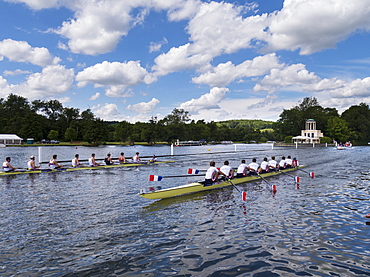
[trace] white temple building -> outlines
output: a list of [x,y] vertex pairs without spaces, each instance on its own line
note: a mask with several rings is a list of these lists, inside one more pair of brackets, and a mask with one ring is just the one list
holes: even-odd
[[305,125],[305,130],[301,130],[301,136],[299,136],[293,137],[293,142],[304,143],[320,143],[320,138],[324,137],[323,133],[321,131],[316,129],[316,121],[313,119],[307,119]]

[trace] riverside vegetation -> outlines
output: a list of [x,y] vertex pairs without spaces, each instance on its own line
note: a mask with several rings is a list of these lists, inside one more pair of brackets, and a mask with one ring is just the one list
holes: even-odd
[[38,100],[30,102],[25,98],[11,93],[6,99],[0,98],[0,133],[13,133],[25,139],[33,137],[36,142],[46,138],[67,143],[79,141],[85,141],[89,144],[96,145],[102,143],[115,143],[130,144],[140,142],[144,142],[148,144],[155,144],[159,142],[171,143],[177,140],[205,140],[209,142],[229,141],[240,142],[251,142],[282,141],[291,142],[291,137],[299,135],[304,126],[307,119],[311,118],[316,120],[318,129],[322,130],[325,135],[321,142],[344,141],[350,140],[356,144],[367,144],[370,140],[370,110],[368,105],[364,103],[352,106],[341,114],[334,108],[325,108],[320,105],[316,98],[305,98],[293,108],[283,110],[277,122],[258,120],[230,120],[218,122],[206,122],[202,120],[195,121],[191,120],[189,112],[175,108],[172,113],[161,119],[153,117],[147,122],[105,121],[96,117],[90,109],[82,111],[76,108],[65,107],[57,100],[44,101]]

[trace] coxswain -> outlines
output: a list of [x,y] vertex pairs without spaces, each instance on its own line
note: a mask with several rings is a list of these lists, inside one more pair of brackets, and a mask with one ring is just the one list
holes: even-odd
[[238,166],[236,178],[241,178],[246,176],[247,167],[248,167],[245,160],[244,159],[240,162],[242,163]]
[[156,162],[157,160],[156,156],[153,154],[153,155],[149,162],[152,163]]
[[230,166],[228,161],[226,161],[228,160],[224,161],[224,165],[220,168],[220,171],[224,173],[229,179],[232,179],[234,176],[234,169]]
[[269,172],[269,163],[267,158],[266,156],[263,160],[263,162],[261,164],[259,170],[258,168],[258,173],[265,173]]
[[141,163],[141,160],[139,156],[139,152],[136,152],[136,153],[132,158],[133,163]]
[[96,154],[92,153],[90,158],[89,159],[89,166],[93,167],[95,166],[99,166],[100,164],[95,161],[95,155]]
[[220,174],[226,177],[227,177],[222,171],[218,170],[215,166],[215,162],[213,161],[211,161],[210,164],[210,166],[206,173],[205,177],[205,181],[204,185],[206,186],[214,184],[212,183],[218,180],[218,177]]
[[299,163],[297,159],[294,157],[292,161],[292,166],[295,167],[299,167]]
[[56,158],[57,160],[57,156],[55,153],[52,158],[49,162],[49,167],[52,169],[56,169],[63,168],[62,165],[58,164]]
[[75,154],[75,158],[73,159],[72,160],[72,167],[81,167],[82,165],[79,161],[79,154]]
[[127,161],[125,157],[124,158],[124,154],[125,153],[121,152],[119,157],[118,160],[120,164],[128,163],[127,162]]
[[34,156],[30,156],[30,160],[27,163],[27,170],[38,170],[36,169],[40,168],[40,166],[36,166],[35,163],[35,158]]
[[10,157],[6,157],[6,161],[4,162],[3,163],[2,167],[5,172],[11,172],[17,169],[18,169],[18,167],[14,167],[10,164],[11,160],[11,158]]
[[253,158],[252,161],[253,162],[249,164],[247,168],[249,170],[248,175],[248,176],[252,175],[256,175],[258,173],[259,165],[256,161],[257,161],[256,158]]
[[113,165],[114,163],[114,162],[111,157],[111,155],[112,154],[108,153],[104,160],[105,164],[108,165]]

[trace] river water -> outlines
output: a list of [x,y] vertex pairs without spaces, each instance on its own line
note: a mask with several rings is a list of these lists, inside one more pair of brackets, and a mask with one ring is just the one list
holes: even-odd
[[[172,159],[174,163],[93,171],[65,172],[10,176],[1,176],[0,199],[0,276],[357,276],[370,276],[370,220],[364,217],[370,213],[369,189],[370,173],[369,163],[370,147],[358,147],[339,151],[331,147],[281,148],[263,145],[212,145],[174,148],[174,157],[160,157],[159,160]],[[297,157],[301,164],[309,165],[306,170],[315,172],[315,178],[311,179],[305,171],[290,173],[301,177],[300,185],[296,185],[292,176],[284,175],[268,180],[269,184],[263,180],[238,186],[242,190],[247,191],[247,201],[242,201],[240,193],[232,187],[156,201],[144,199],[137,195],[140,190],[151,186],[173,187],[203,178],[195,176],[183,178],[165,178],[160,182],[148,182],[150,174],[166,176],[187,174],[187,168],[206,169],[210,160],[216,160],[216,166],[221,166],[226,158],[234,168],[244,159],[249,163],[254,156],[259,161],[272,155]],[[41,161],[47,161],[55,152],[60,160],[71,160],[77,152],[81,159],[87,159],[93,151],[101,159],[109,152],[116,158],[122,152],[131,157],[138,150],[141,156],[168,155],[172,152],[169,146],[147,147],[142,146],[80,147],[49,146],[41,149]],[[38,147],[18,148],[0,148],[1,160],[10,155],[14,166],[25,167],[30,155],[38,156]],[[270,189],[271,184],[277,185],[277,193],[272,193]]]

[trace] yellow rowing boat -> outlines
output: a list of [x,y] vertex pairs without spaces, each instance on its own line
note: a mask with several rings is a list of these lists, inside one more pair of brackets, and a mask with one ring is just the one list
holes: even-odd
[[0,176],[16,175],[23,174],[33,174],[46,173],[59,172],[70,171],[91,170],[106,169],[111,168],[128,167],[139,166],[150,165],[166,163],[175,162],[171,160],[169,161],[161,161],[142,163],[125,163],[121,164],[105,165],[90,167],[91,166],[81,167],[72,167],[68,168],[52,169],[46,168],[34,170],[15,171],[7,172],[0,172]]
[[[298,167],[294,168],[285,169],[281,171],[274,171],[266,173],[259,175],[255,175],[232,179],[231,182],[228,180],[215,182],[211,185],[205,186],[203,182],[196,182],[189,184],[179,186],[175,187],[156,190],[150,191],[151,192],[146,192],[142,190],[138,195],[147,199],[160,199],[174,197],[186,194],[194,193],[219,188],[230,186],[232,185],[232,183],[236,185],[248,182],[252,182],[257,180],[261,180],[263,178],[267,178],[279,175],[285,172],[289,172],[306,167],[303,165]],[[188,176],[191,177],[191,175]]]

